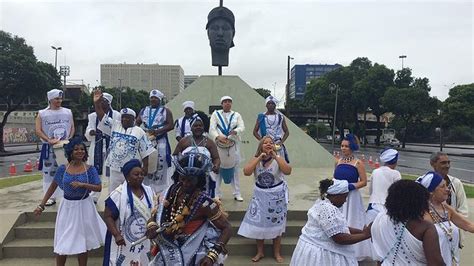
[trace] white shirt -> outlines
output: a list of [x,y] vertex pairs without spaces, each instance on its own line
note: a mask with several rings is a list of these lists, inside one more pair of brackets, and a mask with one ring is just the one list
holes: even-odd
[[[231,110],[230,112],[225,112],[222,110],[217,110],[212,113],[210,120],[209,137],[214,140],[219,136],[225,136],[223,132],[219,129],[218,124],[222,128],[227,128],[230,122],[230,131],[234,130],[237,134],[237,140],[240,140],[240,136],[245,129],[244,122],[240,114]],[[218,112],[224,121],[224,123],[221,122],[217,114]]]
[[385,201],[388,194],[388,188],[395,182],[401,179],[401,175],[399,171],[392,169],[387,166],[383,166],[379,168],[372,171],[371,180],[370,191],[371,195],[369,201],[369,203],[385,204]]

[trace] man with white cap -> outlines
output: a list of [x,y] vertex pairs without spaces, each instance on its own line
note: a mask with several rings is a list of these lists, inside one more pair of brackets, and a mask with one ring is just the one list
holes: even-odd
[[144,184],[152,187],[156,193],[159,193],[168,187],[171,183],[171,176],[168,176],[168,168],[171,167],[171,149],[168,138],[168,132],[174,129],[174,122],[172,112],[164,106],[163,102],[164,94],[158,90],[154,89],[149,93],[150,105],[141,110],[136,120],[138,126],[142,126],[154,146],[158,151],[157,164],[157,169],[156,171],[145,176]]
[[[43,191],[46,192],[51,184],[55,175],[58,165],[56,161],[53,146],[54,145],[63,140],[71,139],[75,132],[73,116],[71,110],[61,106],[63,98],[63,91],[56,89],[54,89],[47,92],[48,107],[38,112],[35,123],[35,130],[37,135],[42,141],[42,145],[40,159],[39,170],[42,170],[43,180]],[[61,196],[61,190],[57,190],[46,203],[45,206],[50,206],[56,203],[56,198]]]
[[[110,136],[104,133],[99,129],[97,127],[100,121],[97,116],[96,111],[88,115],[88,125],[84,134],[86,139],[90,142],[88,162],[87,163],[94,166],[97,170],[100,177],[106,176],[109,177],[110,175],[110,169],[106,168],[104,162],[107,157],[110,144]],[[113,95],[104,92],[100,101],[100,104],[106,116],[114,120],[121,121],[121,114],[117,111],[112,109],[112,105]],[[91,196],[96,204],[101,192],[91,192]]]
[[178,142],[184,137],[191,135],[191,125],[198,116],[198,115],[195,111],[195,103],[192,101],[186,101],[182,103],[183,107],[184,115],[175,121],[175,125],[176,139]]
[[[369,198],[365,224],[369,224],[373,222],[378,214],[385,211],[385,203],[388,193],[388,189],[392,184],[401,179],[401,175],[399,171],[394,169],[396,168],[399,154],[397,150],[390,148],[383,149],[380,154],[380,161],[384,164],[380,168],[372,170],[371,181],[369,187],[370,198]],[[375,259],[375,253],[373,249],[373,246],[370,240],[366,240],[361,243],[363,249],[368,251],[368,256],[372,257],[372,259]]]
[[148,170],[148,157],[155,151],[145,132],[139,127],[134,125],[135,123],[136,114],[131,108],[123,108],[120,112],[120,120],[116,120],[113,116],[111,117],[107,116],[101,104],[102,94],[101,90],[95,90],[94,95],[94,105],[98,120],[100,121],[97,126],[97,129],[101,130],[103,134],[110,136],[110,143],[109,152],[105,164],[106,167],[110,168],[110,172],[109,193],[121,185],[125,180],[121,169],[125,163],[133,159],[137,159],[141,161],[143,165],[143,170],[146,174]]
[[276,108],[276,104],[279,102],[276,98],[270,95],[265,100],[265,104],[268,111],[258,114],[255,126],[254,125],[253,135],[259,140],[266,135],[271,136],[275,144],[277,151],[280,156],[285,158],[286,162],[289,163],[289,159],[288,154],[286,148],[283,143],[285,142],[289,135],[289,131],[286,122],[285,118]]
[[[220,187],[223,177],[226,183],[232,183],[234,199],[237,201],[243,201],[240,191],[238,166],[241,158],[240,153],[240,136],[245,129],[244,122],[241,116],[238,112],[231,110],[232,104],[232,98],[229,96],[223,96],[220,101],[221,102],[222,110],[215,110],[212,114],[210,120],[209,137],[216,142],[216,143],[221,161],[220,170],[216,177],[216,198],[222,197]],[[230,158],[230,162],[225,161]]]
[[391,148],[387,148],[382,150],[380,154],[380,161],[384,164],[381,167],[372,171],[371,180],[369,188],[370,194],[369,202],[367,212],[367,219],[366,224],[372,223],[379,212],[384,211],[385,200],[388,194],[388,189],[392,184],[401,179],[401,175],[399,171],[394,169],[396,168],[399,154],[397,150]]

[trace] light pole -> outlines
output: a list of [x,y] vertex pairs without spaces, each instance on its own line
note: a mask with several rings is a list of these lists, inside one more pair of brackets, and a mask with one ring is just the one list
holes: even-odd
[[122,86],[122,80],[121,78],[117,79],[119,80],[119,110],[123,109],[120,107],[122,107],[121,102]]
[[404,68],[404,59],[408,57],[405,55],[400,55],[399,58],[401,59],[402,65],[402,71]]
[[62,50],[62,47],[58,47],[52,46],[50,47],[55,50],[55,65],[54,65],[57,72],[57,56],[58,50]]
[[293,60],[294,58],[288,55],[287,58],[287,77],[286,92],[286,96],[285,94],[286,99],[285,106],[286,116],[289,117],[289,105],[288,105],[290,97],[289,95],[290,85],[290,60]]
[[439,133],[440,139],[440,151],[444,150],[443,149],[443,145],[442,130],[442,115],[441,117],[442,112],[441,109],[438,109],[438,114],[440,121]]
[[336,120],[337,112],[337,108],[339,85],[332,83],[328,85],[330,86],[329,87],[330,91],[333,92],[335,91],[335,102],[334,113],[333,122],[332,141],[332,150],[334,153],[335,135]]

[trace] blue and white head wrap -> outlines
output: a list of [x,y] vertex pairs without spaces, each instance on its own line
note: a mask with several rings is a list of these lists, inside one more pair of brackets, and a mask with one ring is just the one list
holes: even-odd
[[391,148],[387,148],[383,150],[382,151],[380,154],[380,161],[386,164],[391,165],[397,163],[399,154],[397,150]]
[[158,98],[161,100],[163,99],[164,95],[162,92],[156,89],[155,89],[151,91],[150,90],[149,98],[153,97],[157,97]]
[[136,115],[135,111],[129,108],[123,108],[120,112],[121,115],[127,114],[129,115],[133,115],[131,116],[136,117]]
[[47,95],[48,101],[50,101],[55,98],[62,98],[63,96],[63,91],[58,89],[53,89],[49,91],[48,90]]
[[277,98],[274,97],[270,95],[271,96],[268,96],[265,100],[265,104],[269,103],[267,102],[272,102],[276,105],[279,101],[278,102]]
[[[173,162],[176,168],[176,170],[180,175],[189,177],[193,176],[194,177],[205,177],[209,171],[211,166],[211,161],[208,156],[202,153],[189,152],[183,155],[182,157],[174,159]],[[196,165],[200,161],[200,166]]]
[[334,195],[348,193],[349,191],[348,184],[349,184],[347,180],[344,180],[332,179],[333,183],[328,189],[326,193],[330,195]]
[[111,94],[104,92],[102,95],[103,98],[106,99],[110,106],[111,102],[112,104],[113,96]]
[[359,150],[359,146],[356,138],[355,135],[351,134],[347,134],[344,138],[345,141],[346,139],[349,143],[349,147],[352,151],[356,151]]
[[427,188],[429,192],[433,192],[440,183],[442,182],[443,178],[441,175],[436,172],[432,171],[430,171],[425,174],[417,178],[416,182]]
[[131,159],[131,160],[125,163],[121,168],[121,172],[123,173],[124,177],[127,177],[133,168],[138,167],[140,167],[141,169],[142,165],[141,162],[137,159]]

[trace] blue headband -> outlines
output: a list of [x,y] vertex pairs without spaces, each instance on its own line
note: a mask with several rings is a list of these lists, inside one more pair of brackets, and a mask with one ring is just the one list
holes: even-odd
[[141,162],[137,159],[132,159],[126,163],[122,166],[121,170],[124,176],[127,177],[133,168],[138,167],[142,168],[140,167],[142,166]]
[[344,136],[344,140],[347,140],[349,143],[349,148],[353,151],[355,151],[359,150],[359,145],[357,143],[356,137],[352,134],[347,134],[345,138]]
[[428,189],[429,192],[433,192],[440,183],[442,182],[443,178],[441,175],[433,171],[430,171],[425,174],[417,179],[416,182],[421,184],[423,186]]
[[69,158],[72,154],[73,150],[74,152],[74,147],[77,145],[84,145],[84,144],[81,137],[76,137],[72,139],[71,139],[68,144],[66,144],[63,146],[66,157],[67,158]]

